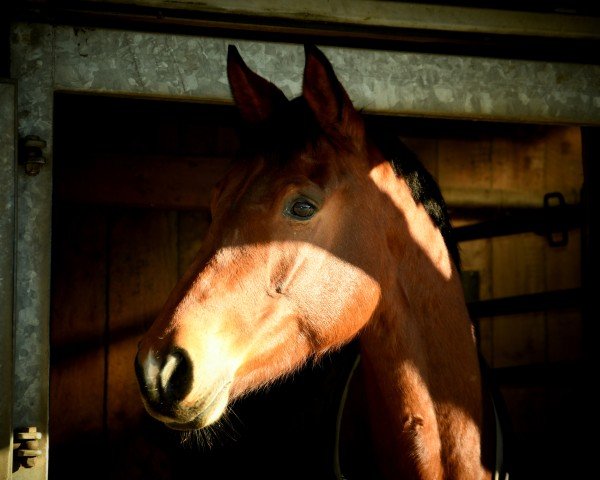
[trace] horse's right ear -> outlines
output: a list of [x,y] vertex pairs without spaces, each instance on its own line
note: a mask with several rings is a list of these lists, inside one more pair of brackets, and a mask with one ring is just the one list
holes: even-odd
[[273,84],[257,74],[250,69],[243,60],[235,46],[231,45],[228,47],[227,66],[227,74],[232,95],[243,119],[250,124],[255,124],[263,122],[270,117],[277,108],[288,101],[282,91]]
[[364,125],[361,117],[354,107],[347,93],[335,74],[332,65],[323,53],[313,45],[305,45],[305,65],[303,81],[303,96],[314,114],[317,121],[325,131],[337,131],[359,143],[364,139]]

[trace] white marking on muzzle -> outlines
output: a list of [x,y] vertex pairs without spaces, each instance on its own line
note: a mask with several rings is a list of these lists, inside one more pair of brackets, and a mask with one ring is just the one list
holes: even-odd
[[167,390],[168,383],[177,365],[177,358],[170,354],[165,364],[160,373],[160,383],[163,391]]

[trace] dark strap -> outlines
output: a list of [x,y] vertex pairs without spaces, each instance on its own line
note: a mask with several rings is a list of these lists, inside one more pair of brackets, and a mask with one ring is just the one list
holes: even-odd
[[495,434],[496,440],[494,469],[493,476],[493,480],[508,480],[508,473],[504,471],[504,441],[502,429],[496,405],[492,395],[492,405],[494,413],[495,425]]
[[336,480],[346,480],[341,471],[340,458],[340,438],[343,414],[351,382],[357,367],[358,367],[361,358],[359,353],[356,358],[350,371],[343,390],[338,409],[336,423],[334,454],[334,472]]

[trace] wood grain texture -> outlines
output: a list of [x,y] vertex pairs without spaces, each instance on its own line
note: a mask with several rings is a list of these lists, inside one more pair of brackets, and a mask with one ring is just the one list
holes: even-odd
[[221,157],[176,156],[149,154],[129,154],[104,153],[89,155],[84,162],[74,163],[64,174],[64,181],[57,186],[56,191],[59,199],[74,203],[87,203],[112,206],[158,208],[193,209],[206,209],[209,205],[211,190],[215,183],[223,177],[229,165],[229,159]]
[[140,337],[158,314],[177,278],[176,264],[176,231],[175,214],[170,212],[138,211],[131,210],[115,214],[111,223],[110,239],[109,312],[108,411],[108,423],[111,430],[119,431],[126,427],[132,416],[142,411],[137,384],[132,366]]
[[[51,318],[50,413],[50,426],[52,462],[51,473],[68,471],[73,468],[84,467],[91,451],[101,451],[105,441],[104,420],[105,364],[106,292],[106,217],[105,212],[77,207],[63,209],[55,214],[53,246],[53,272]],[[104,468],[101,463],[92,478],[100,478]]]
[[176,216],[174,212],[139,210],[123,210],[115,213],[111,222],[110,241],[108,362],[107,383],[107,423],[111,463],[110,478],[135,479],[150,478],[157,474],[163,454],[157,444],[149,436],[149,421],[141,402],[133,365],[140,337],[158,314],[177,278],[176,227]]

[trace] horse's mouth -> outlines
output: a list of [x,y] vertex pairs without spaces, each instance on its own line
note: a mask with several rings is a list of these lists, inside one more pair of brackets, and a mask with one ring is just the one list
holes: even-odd
[[197,419],[192,420],[192,421],[184,423],[171,422],[165,423],[166,426],[174,430],[187,431],[192,430],[196,430],[204,427],[200,426],[199,427],[199,423]]
[[206,427],[215,422],[222,416],[227,406],[229,398],[229,387],[232,383],[227,381],[212,397],[209,401],[204,403],[200,411],[190,420],[186,420],[182,422],[178,421],[164,421],[165,425],[171,429],[187,431],[200,429]]

